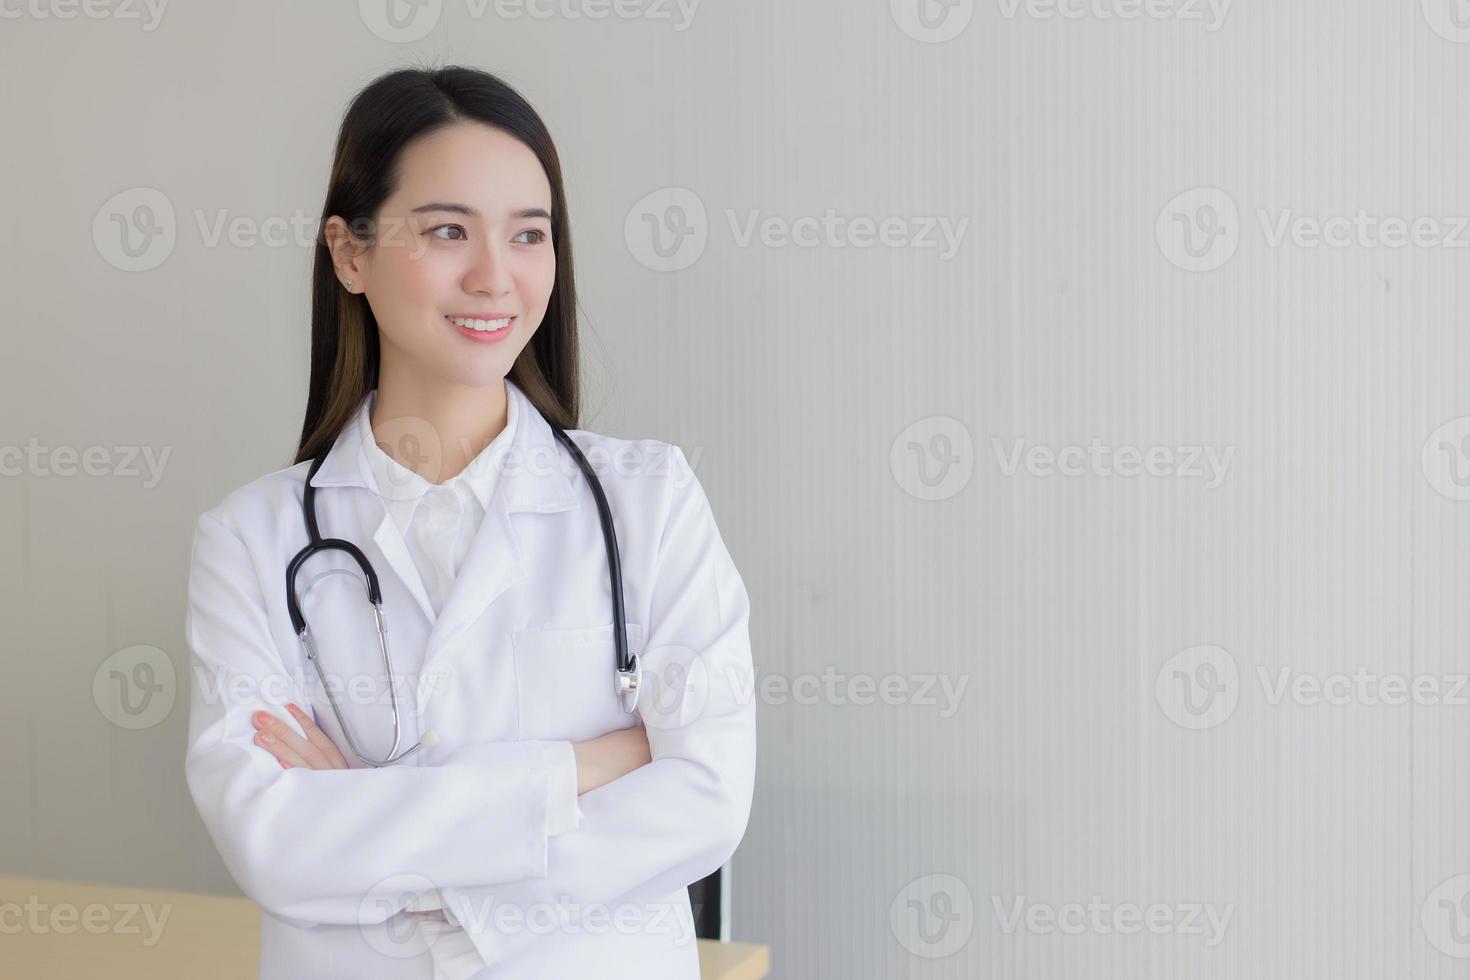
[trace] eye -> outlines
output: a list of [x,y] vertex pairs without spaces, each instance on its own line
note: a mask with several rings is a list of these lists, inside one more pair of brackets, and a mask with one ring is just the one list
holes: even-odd
[[449,223],[441,225],[428,229],[427,233],[433,235],[444,229],[457,229],[460,234],[460,238],[445,238],[441,235],[441,240],[449,240],[451,241],[464,240],[465,230],[461,225]]
[[530,235],[539,236],[534,240],[525,244],[539,244],[544,242],[547,237],[546,233],[538,229],[528,229],[515,237],[518,239],[524,235]]

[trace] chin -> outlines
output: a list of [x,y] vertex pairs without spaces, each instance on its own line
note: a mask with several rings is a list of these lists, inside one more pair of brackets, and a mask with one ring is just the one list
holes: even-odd
[[446,379],[467,387],[487,387],[503,381],[510,371],[513,361],[502,363],[502,359],[485,357],[462,360],[452,365],[446,375]]

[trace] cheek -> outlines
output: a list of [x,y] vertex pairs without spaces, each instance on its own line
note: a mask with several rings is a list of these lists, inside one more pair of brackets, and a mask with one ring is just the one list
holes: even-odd
[[448,263],[437,261],[430,255],[413,258],[410,249],[390,254],[374,266],[373,274],[380,300],[388,307],[386,316],[379,316],[380,324],[403,340],[425,319],[425,311],[434,311],[441,306],[446,295],[453,295],[458,273]]
[[372,307],[381,332],[400,348],[423,349],[424,343],[432,343],[433,330],[426,312],[438,309],[446,293],[446,282],[452,283],[453,275],[442,268],[443,263],[410,258],[408,249],[394,253],[383,253],[373,268],[375,298]]
[[413,255],[412,250],[406,250],[393,257],[387,268],[388,276],[395,293],[408,302],[419,304],[426,300],[437,303],[447,286],[456,282],[461,272],[449,262],[443,261],[430,251],[418,256]]
[[555,256],[551,256],[549,260],[540,262],[524,271],[518,278],[518,287],[527,303],[534,303],[539,307],[545,308],[555,284],[556,274]]

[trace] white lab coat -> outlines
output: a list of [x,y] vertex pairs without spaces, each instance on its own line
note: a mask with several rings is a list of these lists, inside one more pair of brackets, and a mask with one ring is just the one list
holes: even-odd
[[[345,427],[314,480],[321,535],[356,543],[380,577],[406,748],[432,727],[441,741],[393,767],[365,769],[348,750],[321,686],[290,625],[285,599],[286,565],[307,540],[301,502],[308,461],[270,474],[234,491],[199,519],[193,549],[185,633],[192,656],[187,782],[204,823],[242,890],[262,907],[261,978],[432,978],[428,930],[402,907],[435,888],[468,931],[496,978],[586,977],[691,980],[699,975],[687,885],[718,869],[736,850],[751,811],[756,746],[748,596],[686,457],[676,445],[569,431],[604,484],[620,549],[630,648],[641,660],[645,677],[636,716],[624,713],[612,689],[615,665],[608,570],[595,500],[581,471],[521,390],[505,383],[522,414],[485,518],[436,621],[415,568],[370,479],[353,426]],[[296,588],[330,682],[365,755],[383,756],[392,746],[391,709],[372,617],[355,564],[339,551],[308,560]],[[578,828],[547,836],[548,781],[567,777],[570,743],[641,723],[646,727],[653,762],[580,797]],[[300,731],[283,706],[289,701],[306,708],[354,768],[331,771],[285,769],[253,740],[252,712],[268,709]]]

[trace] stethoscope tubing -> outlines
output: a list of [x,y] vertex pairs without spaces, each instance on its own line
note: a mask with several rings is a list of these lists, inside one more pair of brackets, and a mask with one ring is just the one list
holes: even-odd
[[[375,569],[360,548],[345,539],[321,537],[315,504],[315,488],[311,482],[328,454],[330,447],[315,455],[304,484],[302,506],[309,542],[289,561],[285,576],[288,616],[304,652],[316,670],[334,714],[352,753],[368,767],[383,767],[402,761],[426,746],[424,739],[400,753],[400,715],[388,646],[381,588]],[[334,549],[350,555],[365,577],[367,596],[372,606],[385,670],[390,688],[393,724],[393,745],[385,759],[368,757],[359,748],[328,684],[308,623],[299,606],[295,586],[296,577],[303,564],[313,556]],[[620,562],[613,517],[603,487],[583,453],[564,430],[548,423],[558,440],[568,448],[585,477],[596,502],[605,545],[612,602],[613,632],[616,654],[614,690],[627,714],[634,712],[642,676],[637,658],[627,649],[625,611]]]

